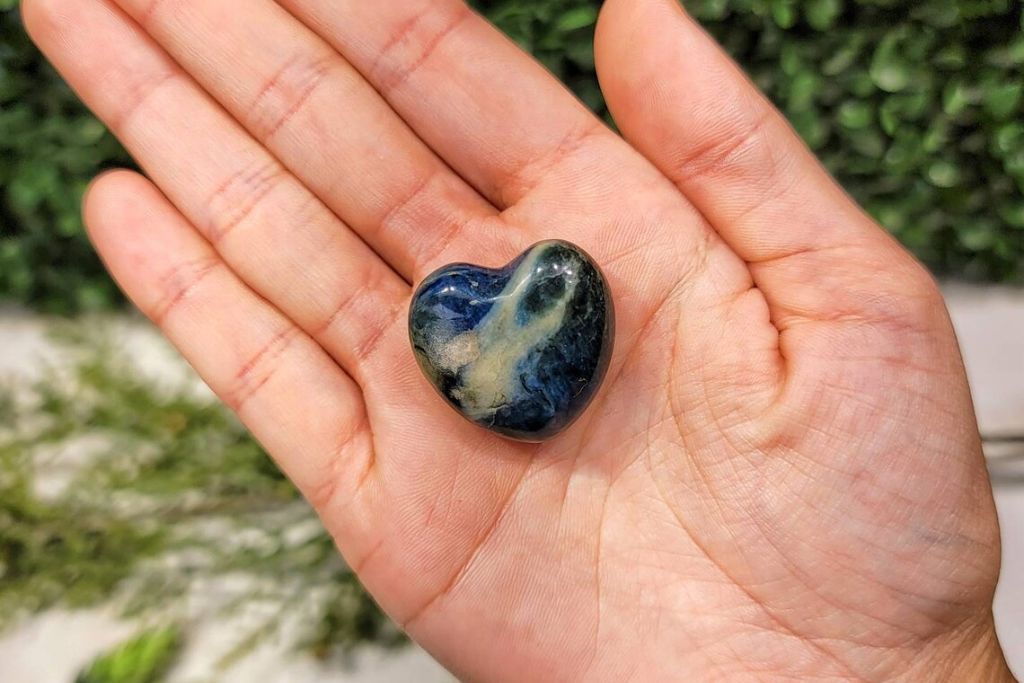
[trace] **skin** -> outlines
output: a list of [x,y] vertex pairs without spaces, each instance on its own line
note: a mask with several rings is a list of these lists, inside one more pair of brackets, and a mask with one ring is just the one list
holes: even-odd
[[[457,0],[22,0],[27,29],[71,85],[129,148],[149,178],[123,171],[103,175],[90,190],[84,211],[92,238],[116,279],[252,431],[315,507],[346,558],[389,614],[454,673],[471,681],[1011,680],[994,632],[990,607],[999,567],[998,528],[961,357],[940,295],[931,277],[836,186],[782,118],[673,0],[610,0],[604,4],[596,44],[601,82],[622,136],[612,133],[532,60]],[[444,262],[467,261],[497,267],[540,238],[575,241],[601,263],[616,299],[617,339],[607,381],[588,412],[567,432],[542,445],[507,442],[466,423],[435,396],[414,363],[404,322],[413,284]]]

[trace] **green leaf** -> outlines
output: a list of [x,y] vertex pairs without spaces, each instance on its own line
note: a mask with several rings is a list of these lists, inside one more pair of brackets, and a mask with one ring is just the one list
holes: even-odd
[[970,99],[967,86],[962,79],[954,79],[943,89],[943,111],[950,116],[954,116],[965,110],[970,103]]
[[994,146],[1001,157],[1004,157],[1015,151],[1024,148],[1024,124],[1017,122],[1013,122],[1002,125],[998,128],[994,137]]
[[1024,229],[1024,200],[1017,200],[1015,201],[1009,201],[1003,204],[999,208],[999,214],[1001,218],[1014,228]]
[[792,81],[790,85],[790,91],[788,101],[788,106],[791,111],[797,111],[805,109],[809,107],[813,104],[815,96],[820,90],[818,75],[810,71],[805,71],[797,75]]
[[592,6],[580,6],[564,13],[559,17],[555,25],[556,30],[564,32],[573,31],[591,26],[596,23],[598,15],[598,11],[596,7]]
[[872,160],[871,169],[876,167],[876,160],[880,159],[884,156],[887,146],[887,140],[876,130],[872,128],[865,128],[852,131],[849,138],[849,144],[850,148],[868,159]]
[[843,9],[843,0],[808,0],[805,7],[805,14],[808,24],[813,28],[820,31],[824,31],[832,28],[841,13]]
[[951,162],[944,160],[938,160],[931,164],[928,169],[926,175],[928,181],[936,187],[945,188],[951,188],[957,185],[960,179],[961,175],[959,168]]
[[979,252],[991,247],[994,243],[997,232],[988,221],[980,221],[976,223],[967,225],[958,233],[958,237],[961,244],[970,251]]
[[833,52],[821,66],[822,73],[826,75],[833,76],[842,73],[851,67],[855,62],[859,55],[861,48],[861,41],[857,39],[855,33],[855,39],[849,41]]
[[879,118],[880,124],[884,132],[891,136],[895,135],[901,122],[898,108],[895,102],[890,98],[885,101],[879,110]]
[[911,66],[904,58],[900,51],[901,34],[897,32],[890,32],[883,38],[874,54],[870,69],[871,78],[877,87],[886,92],[899,92],[906,89],[912,81],[913,73]]
[[790,0],[774,0],[772,8],[772,16],[775,22],[780,28],[787,29],[791,28],[796,24],[798,16],[796,9]]
[[810,108],[790,114],[791,123],[809,147],[816,150],[826,143],[830,129],[815,109]]
[[949,139],[949,128],[948,121],[938,116],[927,130],[921,141],[922,149],[929,153],[937,153],[948,147]]
[[782,47],[779,58],[779,63],[783,73],[787,76],[794,78],[797,74],[807,70],[798,45],[792,44],[787,44]]
[[989,113],[998,120],[1005,120],[1011,117],[1018,109],[1024,89],[1024,85],[1018,82],[987,85],[983,94],[983,104]]
[[937,2],[917,2],[911,13],[915,19],[935,27],[948,28],[956,25],[961,19],[958,3],[954,0],[941,0]]
[[1007,61],[1011,64],[1019,66],[1024,64],[1024,37],[1020,37],[1009,45],[1006,49],[1005,53]]
[[964,45],[957,43],[952,43],[942,48],[933,55],[931,64],[937,69],[956,70],[963,69],[968,63],[968,53]]
[[851,101],[843,104],[840,108],[838,117],[840,124],[849,129],[856,130],[862,129],[871,125],[874,119],[874,109],[869,103],[858,101]]
[[687,8],[692,14],[696,18],[703,21],[718,21],[723,19],[728,15],[730,8],[730,0],[697,0],[688,4]]
[[76,679],[76,683],[160,683],[180,651],[182,643],[180,633],[177,628],[169,627],[145,632],[102,655],[84,670]]

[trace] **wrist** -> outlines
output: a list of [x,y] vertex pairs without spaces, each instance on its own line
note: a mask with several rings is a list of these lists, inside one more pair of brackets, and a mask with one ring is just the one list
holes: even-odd
[[914,658],[904,675],[898,680],[909,681],[970,681],[974,683],[1015,683],[1016,679],[1010,671],[997,637],[993,620],[990,614],[984,621],[964,625],[944,636],[934,640]]

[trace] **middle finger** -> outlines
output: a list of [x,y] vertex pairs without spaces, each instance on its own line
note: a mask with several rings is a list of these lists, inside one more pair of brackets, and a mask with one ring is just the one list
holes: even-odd
[[264,0],[239,3],[234,0],[114,0],[247,129],[409,282],[423,276],[453,244],[463,259],[498,252],[510,257],[514,251],[507,230],[496,217],[497,211],[429,149],[352,66],[319,37],[275,3]]

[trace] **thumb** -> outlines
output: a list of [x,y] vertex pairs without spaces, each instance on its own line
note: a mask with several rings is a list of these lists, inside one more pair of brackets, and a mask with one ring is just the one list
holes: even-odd
[[936,286],[927,271],[859,208],[832,179],[782,116],[696,21],[686,14],[676,0],[608,0],[603,7],[596,38],[596,61],[601,84],[611,110],[624,136],[678,186],[734,251],[749,264],[755,282],[768,301],[784,345],[795,341],[787,330],[805,322],[829,323],[832,337],[841,321],[866,322],[946,317]]

